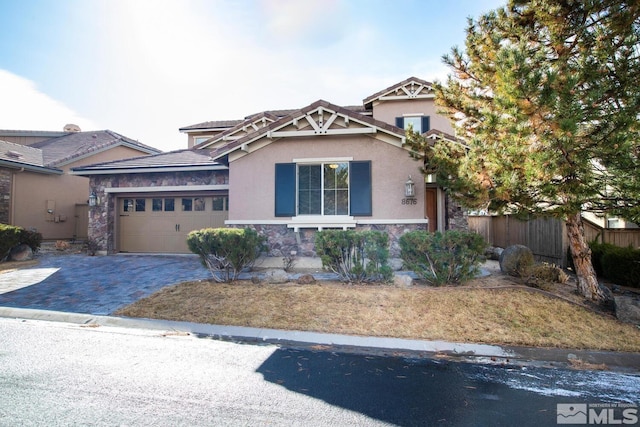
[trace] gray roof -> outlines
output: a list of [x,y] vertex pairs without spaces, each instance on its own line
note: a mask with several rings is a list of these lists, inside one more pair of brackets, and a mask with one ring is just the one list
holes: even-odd
[[153,154],[161,152],[160,150],[146,145],[109,130],[100,130],[102,131],[84,132],[78,132],[66,133],[62,136],[45,140],[32,144],[31,147],[41,149],[44,155],[44,166],[60,166],[105,150],[117,146],[125,146],[136,149],[144,153]]
[[32,171],[46,173],[53,173],[60,174],[62,170],[45,166],[43,151],[40,149],[32,147],[0,140],[0,166],[9,167],[13,169],[17,169],[24,168]]
[[[193,131],[213,129],[221,129],[228,130],[233,128],[257,117],[263,115],[268,115],[275,116],[278,118],[289,116],[289,115],[299,111],[299,109],[282,109],[280,110],[269,110],[249,115],[243,119],[231,120],[209,121],[192,125],[179,128],[179,131]],[[346,106],[342,108],[367,115],[370,114],[363,105],[357,105],[353,106]]]
[[218,121],[209,121],[179,128],[179,131],[184,131],[191,130],[198,131],[196,130],[219,129],[226,129],[237,125],[238,124],[243,122],[245,120],[222,120]]
[[68,134],[71,132],[61,131],[50,131],[28,130],[14,130],[0,129],[0,138],[4,136],[5,137],[11,136],[12,137],[40,137],[51,138],[63,136]]
[[247,135],[237,140],[233,140],[211,152],[211,156],[216,159],[219,159],[246,143],[258,137],[276,129],[288,121],[292,120],[294,116],[304,115],[309,112],[314,110],[321,106],[330,109],[346,116],[355,118],[370,125],[384,130],[401,138],[405,135],[405,131],[397,127],[373,118],[371,116],[362,114],[347,107],[341,107],[323,100],[319,100],[306,107],[295,111],[288,115],[280,118],[276,121],[257,131]]
[[169,152],[120,160],[94,164],[72,168],[73,172],[77,175],[100,173],[122,173],[164,171],[168,169],[175,170],[195,170],[225,168],[226,167],[215,161],[210,157],[209,150],[189,149],[183,149]]

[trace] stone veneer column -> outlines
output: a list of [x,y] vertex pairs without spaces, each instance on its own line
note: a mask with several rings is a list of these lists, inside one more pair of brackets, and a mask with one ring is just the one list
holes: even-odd
[[90,178],[90,187],[95,193],[99,201],[98,205],[93,207],[89,206],[89,215],[88,238],[96,242],[98,246],[98,253],[104,254],[113,252],[113,243],[112,234],[109,229],[109,217],[108,213],[111,205],[110,199],[104,191],[105,181],[109,180],[99,176],[94,176]]
[[11,170],[7,169],[0,169],[0,223],[8,224],[9,220],[11,205],[12,175]]
[[469,230],[468,217],[468,212],[461,205],[456,202],[446,193],[446,201],[447,219],[446,230],[458,230],[467,231]]

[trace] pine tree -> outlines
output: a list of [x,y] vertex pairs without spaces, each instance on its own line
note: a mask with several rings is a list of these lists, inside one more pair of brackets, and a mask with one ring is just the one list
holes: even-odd
[[444,113],[450,118],[463,144],[441,143],[430,145],[413,133],[408,140],[425,160],[426,168],[435,171],[454,197],[468,207],[485,207],[492,211],[554,216],[565,221],[578,281],[578,291],[591,301],[608,302],[611,294],[597,282],[584,232],[581,211],[619,215],[634,221],[640,220],[640,4],[635,0],[511,0],[508,5],[468,22],[465,51],[455,48],[443,58],[452,71],[445,84],[436,84],[436,98]]

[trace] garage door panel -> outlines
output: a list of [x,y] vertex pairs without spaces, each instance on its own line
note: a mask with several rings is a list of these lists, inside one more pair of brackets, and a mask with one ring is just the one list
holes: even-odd
[[168,253],[190,253],[186,242],[189,231],[212,227],[224,227],[224,222],[228,217],[228,196],[193,197],[185,196],[172,198],[141,198],[124,198],[119,200],[119,250],[123,252]]

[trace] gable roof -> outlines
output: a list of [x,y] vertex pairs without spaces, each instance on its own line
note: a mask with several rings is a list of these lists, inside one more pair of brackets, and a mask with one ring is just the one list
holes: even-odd
[[374,94],[364,99],[363,103],[366,109],[371,109],[374,101],[398,100],[428,98],[433,98],[433,83],[415,77],[411,77],[401,82],[397,83]]
[[0,137],[36,137],[51,138],[63,136],[68,134],[71,132],[63,131],[49,131],[27,130],[18,130],[0,129]]
[[236,140],[241,138],[260,129],[277,120],[279,117],[268,112],[264,112],[253,116],[229,129],[203,142],[197,146],[198,149],[202,149],[214,146],[221,141]]
[[[277,117],[275,118],[285,117],[297,111],[297,109],[282,109],[278,110],[269,110],[249,115],[243,119],[229,120],[209,121],[192,125],[182,127],[178,129],[180,132],[199,131],[215,130],[219,131],[223,129],[229,130],[239,125],[241,125],[248,120],[251,120],[258,116],[267,115]],[[353,106],[345,106],[344,108],[370,116],[370,112],[366,110],[364,106],[360,105],[355,105]]]
[[13,169],[23,169],[35,172],[53,174],[61,174],[62,170],[55,168],[45,166],[43,151],[37,148],[32,147],[0,140],[0,167],[7,167]]
[[118,146],[123,146],[135,149],[144,153],[151,154],[161,153],[161,150],[143,144],[112,131],[108,130],[88,132],[71,132],[59,137],[49,139],[32,144],[31,147],[37,148],[41,149],[44,155],[44,165],[49,166],[62,166],[67,164]]
[[214,170],[227,169],[227,167],[213,160],[210,156],[208,150],[188,149],[183,149],[159,154],[143,156],[121,160],[99,163],[72,168],[71,173],[74,175],[79,175],[84,176],[88,175],[163,172]]
[[403,130],[387,123],[374,119],[367,115],[360,114],[352,110],[322,100],[318,100],[308,106],[279,119],[262,128],[239,139],[231,141],[211,151],[211,158],[219,159],[235,151],[241,150],[247,153],[251,152],[250,145],[265,138],[269,140],[291,137],[298,137],[357,134],[375,134],[378,139],[400,146],[404,143],[405,134]]

